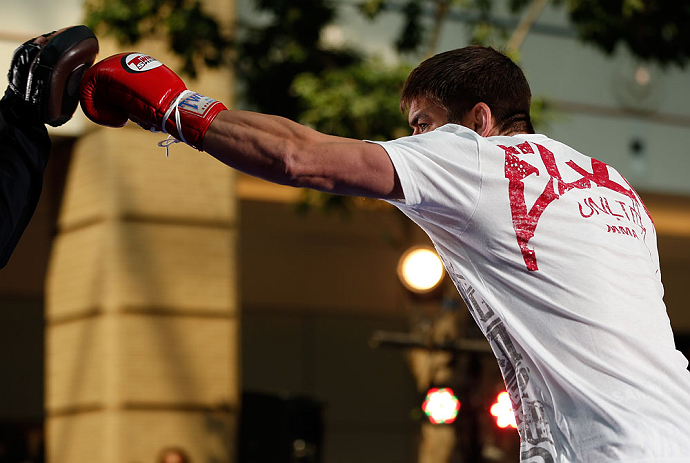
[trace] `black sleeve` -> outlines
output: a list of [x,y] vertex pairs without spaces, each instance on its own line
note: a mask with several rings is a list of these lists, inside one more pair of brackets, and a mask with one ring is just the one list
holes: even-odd
[[25,103],[8,91],[0,102],[0,268],[5,266],[30,220],[36,208],[43,184],[44,173],[49,156],[51,143],[46,128],[31,109],[26,107]]

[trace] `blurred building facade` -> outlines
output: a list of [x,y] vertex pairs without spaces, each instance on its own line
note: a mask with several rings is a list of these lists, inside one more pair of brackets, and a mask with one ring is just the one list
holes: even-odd
[[[409,302],[394,273],[401,249],[388,244],[426,241],[418,231],[404,227],[394,212],[367,206],[347,217],[316,213],[301,217],[294,211],[299,192],[238,174],[182,144],[171,147],[169,159],[156,144],[162,137],[131,126],[119,130],[97,129],[80,115],[65,127],[51,132],[54,147],[39,208],[7,267],[0,272],[0,367],[4,377],[0,405],[0,432],[40,460],[40,429],[45,429],[49,463],[112,462],[152,462],[160,449],[173,444],[187,449],[194,463],[235,461],[238,413],[242,390],[280,397],[308,397],[323,405],[322,462],[417,462],[419,392],[401,350],[371,349],[367,341],[375,330],[410,331],[412,323],[432,312]],[[633,61],[623,50],[611,59],[577,41],[561,10],[547,9],[522,47],[522,64],[535,94],[551,99],[558,111],[544,132],[588,154],[616,166],[642,195],[656,222],[667,307],[680,347],[690,335],[687,282],[690,277],[690,107],[689,71],[659,69]],[[25,39],[81,20],[84,8],[80,0],[55,3],[32,0],[12,8],[0,22],[0,57],[7,64],[14,48]],[[370,25],[355,13],[353,1],[346,0],[338,23],[344,42],[361,43],[375,53],[390,56],[391,36],[401,25],[400,15],[392,11]],[[232,103],[232,76],[216,71],[188,84],[191,88]],[[466,45],[463,18],[456,18],[444,27],[439,51]],[[213,2],[223,20],[253,14],[248,0]],[[174,61],[154,40],[136,47],[173,65]],[[644,86],[634,79],[641,66],[648,70],[649,80]],[[119,50],[102,39],[101,58]]]

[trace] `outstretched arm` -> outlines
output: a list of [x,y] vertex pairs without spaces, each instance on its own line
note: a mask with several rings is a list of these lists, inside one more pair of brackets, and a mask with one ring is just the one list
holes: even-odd
[[213,121],[203,140],[203,150],[228,165],[241,171],[276,183],[319,190],[337,194],[392,199],[402,199],[402,191],[390,158],[381,146],[358,140],[326,135],[281,117],[243,111],[221,111]]
[[402,199],[402,193],[391,161],[382,146],[357,140],[326,135],[284,118],[245,111],[228,110],[222,103],[189,90],[175,73],[150,56],[140,53],[125,53],[109,57],[93,66],[85,75],[80,91],[82,108],[89,118],[99,124],[118,127],[131,120],[148,129],[164,131],[196,148],[207,152],[224,163],[243,172],[277,183],[299,187],[305,187],[340,194],[392,199]]

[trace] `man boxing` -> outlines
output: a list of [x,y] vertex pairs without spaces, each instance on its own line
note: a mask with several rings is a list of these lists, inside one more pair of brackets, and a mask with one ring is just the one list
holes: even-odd
[[165,132],[239,170],[278,183],[342,194],[380,198],[391,202],[424,229],[434,243],[446,269],[494,351],[513,403],[521,441],[521,462],[536,463],[690,462],[690,374],[687,360],[676,349],[664,304],[654,226],[638,194],[614,168],[532,130],[529,113],[531,92],[522,71],[511,60],[490,48],[472,46],[439,54],[421,63],[409,76],[402,91],[401,108],[407,110],[413,136],[377,143],[326,135],[280,117],[226,109],[222,103],[189,90],[173,72],[148,55],[128,52],[105,59],[86,73],[81,90],[81,104],[88,117],[103,125],[122,126],[130,119],[147,129]]
[[98,40],[87,26],[73,26],[29,40],[15,50],[8,75],[9,85],[0,103],[0,268],[4,267],[35,211],[42,188],[44,173],[50,152],[51,143],[45,124],[56,126],[62,125],[71,118],[78,104],[78,90],[80,80],[87,68],[94,62],[98,49]]

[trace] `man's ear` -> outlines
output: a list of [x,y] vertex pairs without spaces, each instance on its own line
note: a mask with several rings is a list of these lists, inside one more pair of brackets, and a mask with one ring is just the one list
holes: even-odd
[[485,137],[497,135],[495,123],[490,109],[488,105],[482,102],[478,102],[466,115],[462,124],[473,130],[481,136]]

